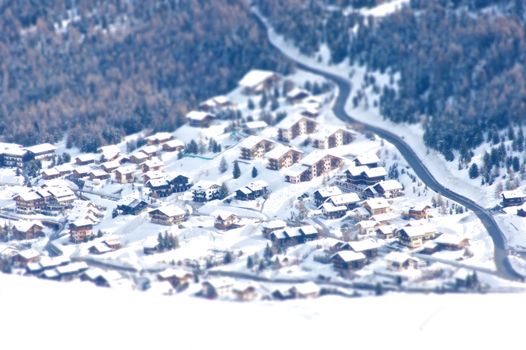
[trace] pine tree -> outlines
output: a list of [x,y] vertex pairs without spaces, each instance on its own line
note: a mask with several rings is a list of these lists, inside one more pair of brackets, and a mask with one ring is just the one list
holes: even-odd
[[249,99],[247,103],[247,106],[249,110],[253,110],[255,107],[255,105],[252,99]]
[[234,160],[233,173],[233,178],[236,179],[240,177],[241,175],[241,171],[237,159],[235,162]]
[[256,167],[254,166],[252,169],[251,176],[252,174],[252,178],[256,178],[258,175],[258,171]]
[[513,171],[518,172],[520,169],[520,161],[518,157],[516,156],[514,156],[512,160],[512,165]]
[[265,248],[263,256],[264,256],[264,258],[268,260],[272,258],[273,257],[273,253],[271,248],[269,244],[267,244]]
[[475,179],[476,178],[479,176],[479,172],[478,165],[475,163],[473,163],[469,169],[469,176],[471,179]]
[[245,266],[249,269],[252,269],[254,265],[254,261],[252,256],[248,256],[247,261],[247,265]]
[[221,185],[221,187],[218,194],[219,198],[220,199],[222,199],[229,195],[229,190],[225,182]]
[[262,109],[264,109],[266,106],[268,102],[268,98],[266,94],[264,93],[261,98],[260,100],[259,107]]
[[228,164],[225,158],[223,156],[220,161],[219,168],[220,173],[225,173],[228,169]]
[[223,258],[223,263],[226,264],[230,264],[232,261],[232,254],[230,252],[226,252]]

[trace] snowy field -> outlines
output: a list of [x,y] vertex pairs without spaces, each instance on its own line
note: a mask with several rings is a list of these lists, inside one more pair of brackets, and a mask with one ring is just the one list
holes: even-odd
[[[526,312],[523,294],[462,295],[420,295],[394,294],[378,298],[372,297],[352,299],[337,297],[323,297],[315,301],[265,302],[243,303],[211,301],[183,296],[167,297],[136,293],[119,292],[95,287],[79,282],[61,284],[0,274],[0,307],[3,316],[0,320],[2,348],[30,349],[35,348],[74,349],[202,349],[206,348],[231,349],[315,349],[343,348],[434,349],[458,349],[521,348],[523,337],[522,315]],[[31,320],[31,327],[27,326],[28,316]]]

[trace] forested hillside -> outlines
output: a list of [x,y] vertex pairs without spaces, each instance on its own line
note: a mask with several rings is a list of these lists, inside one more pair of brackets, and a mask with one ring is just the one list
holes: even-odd
[[390,120],[424,124],[425,132],[425,143],[443,153],[447,160],[454,160],[454,150],[458,150],[463,161],[469,162],[472,149],[486,140],[493,140],[498,130],[504,130],[509,126],[522,125],[525,120],[526,106],[526,39],[523,0],[412,0],[409,6],[386,17],[364,18],[359,11],[349,11],[348,6],[365,5],[360,1],[308,1],[289,0],[273,2],[259,0],[258,5],[265,16],[269,17],[279,32],[292,39],[306,53],[314,53],[325,40],[332,51],[332,60],[337,63],[348,57],[352,63],[365,64],[372,70],[400,72],[399,91],[387,89],[381,92],[380,106],[383,115]]
[[200,100],[229,90],[246,71],[253,67],[276,68],[269,56],[263,34],[250,17],[247,1],[160,0],[156,1],[110,0],[17,0],[0,2],[0,134],[3,140],[29,144],[46,141],[55,142],[67,133],[69,144],[79,146],[85,151],[92,151],[102,144],[116,142],[124,135],[146,128],[157,130],[171,130],[182,123],[186,111]]

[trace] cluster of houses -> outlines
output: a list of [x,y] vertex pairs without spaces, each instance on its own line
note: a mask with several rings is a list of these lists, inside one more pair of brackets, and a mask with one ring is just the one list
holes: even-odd
[[56,147],[48,143],[40,144],[28,147],[24,147],[18,144],[8,143],[0,143],[0,162],[4,167],[22,168],[25,163],[32,160],[43,161],[52,159],[55,155]]

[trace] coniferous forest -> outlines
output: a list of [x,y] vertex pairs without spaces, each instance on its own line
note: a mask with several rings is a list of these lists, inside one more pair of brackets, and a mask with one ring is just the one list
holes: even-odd
[[40,142],[55,142],[66,136],[69,145],[79,147],[84,151],[93,151],[100,145],[117,142],[125,135],[147,128],[153,130],[172,130],[183,123],[186,112],[201,100],[230,90],[245,72],[254,67],[276,69],[276,63],[268,55],[261,31],[250,17],[247,1],[160,0],[156,1],[97,0],[2,0],[0,4],[0,132],[3,140],[29,145]]
[[400,74],[399,91],[388,88],[381,91],[380,110],[385,117],[397,122],[423,123],[425,131],[424,140],[427,146],[439,150],[449,160],[454,160],[456,150],[462,161],[470,162],[471,150],[485,141],[493,140],[510,126],[515,127],[524,124],[526,109],[526,34],[525,5],[522,0],[412,0],[409,6],[386,17],[375,18],[362,16],[358,11],[341,11],[350,6],[356,9],[377,4],[383,1],[350,0],[306,1],[293,0],[273,1],[258,0],[258,5],[263,14],[270,19],[277,31],[289,38],[306,54],[314,54],[324,41],[330,46],[334,64],[349,58],[352,63],[368,65],[369,70]]

